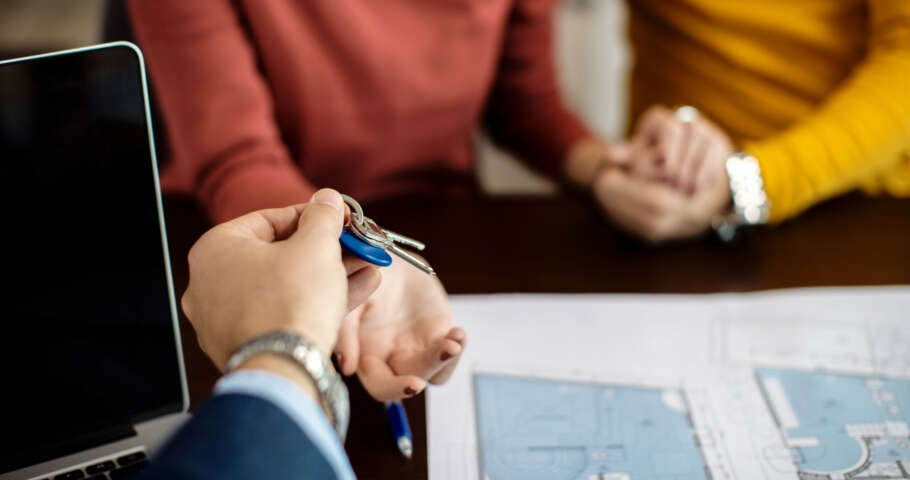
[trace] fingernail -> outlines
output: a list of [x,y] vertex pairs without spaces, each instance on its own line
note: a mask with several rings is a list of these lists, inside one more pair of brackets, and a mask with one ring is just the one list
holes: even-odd
[[404,390],[404,394],[408,396],[412,396],[416,394],[417,393],[416,390],[415,390],[410,387],[406,387]]
[[338,364],[339,369],[343,369],[344,363],[344,359],[343,354],[339,353],[335,354],[337,364]]
[[451,358],[452,358],[452,356],[451,354],[447,352],[443,352],[440,357],[441,362],[442,361],[445,361]]
[[338,210],[341,210],[343,205],[343,201],[340,195],[332,189],[321,189],[314,194],[311,201],[328,205]]

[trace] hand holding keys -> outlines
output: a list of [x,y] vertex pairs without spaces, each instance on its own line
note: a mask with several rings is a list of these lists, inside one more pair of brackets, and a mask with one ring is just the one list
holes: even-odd
[[343,247],[361,259],[379,266],[388,266],[392,260],[386,251],[390,251],[404,260],[430,275],[435,277],[435,271],[427,262],[403,249],[398,244],[421,251],[425,249],[425,245],[421,242],[380,227],[375,221],[365,215],[361,206],[358,202],[348,195],[341,195],[351,210],[351,217],[350,222],[342,232],[340,240]]

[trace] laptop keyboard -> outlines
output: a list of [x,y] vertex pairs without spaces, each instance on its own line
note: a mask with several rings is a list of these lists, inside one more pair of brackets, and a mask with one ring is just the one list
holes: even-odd
[[[147,455],[143,451],[138,451],[119,457],[115,460],[108,460],[86,466],[85,468],[74,469],[54,476],[53,480],[116,480],[128,478],[148,465]],[[44,480],[52,480],[49,478]]]

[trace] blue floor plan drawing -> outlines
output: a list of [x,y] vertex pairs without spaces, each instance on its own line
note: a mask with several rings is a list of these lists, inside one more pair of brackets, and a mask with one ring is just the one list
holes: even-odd
[[910,379],[902,379],[786,369],[760,368],[756,370],[758,383],[791,454],[800,479],[910,479]]
[[674,388],[667,389],[541,379],[487,374],[475,374],[474,385],[481,479],[486,480],[634,480],[710,480],[683,392]]

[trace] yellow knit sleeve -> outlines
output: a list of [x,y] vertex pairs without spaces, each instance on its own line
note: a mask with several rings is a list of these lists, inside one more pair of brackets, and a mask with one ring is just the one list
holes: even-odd
[[767,193],[771,203],[771,222],[777,222],[795,215],[817,202],[856,188],[872,175],[883,173],[901,161],[901,154],[910,149],[910,0],[870,0],[869,44],[866,56],[843,84],[810,116],[778,135],[745,145],[745,149],[759,160]]

